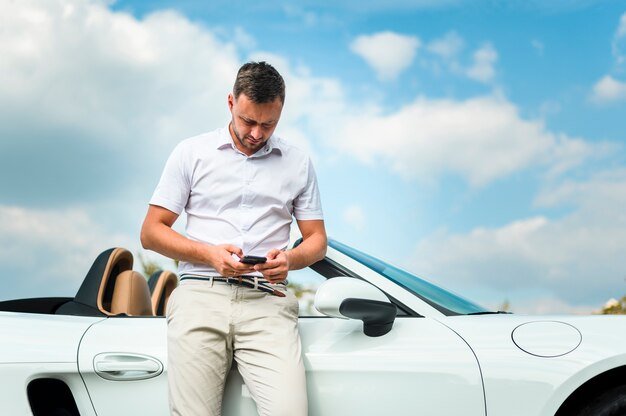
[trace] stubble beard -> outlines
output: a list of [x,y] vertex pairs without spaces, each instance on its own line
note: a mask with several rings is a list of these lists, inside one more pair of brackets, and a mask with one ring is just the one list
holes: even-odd
[[258,144],[258,145],[255,146],[250,143],[245,141],[245,138],[243,138],[237,129],[233,120],[231,123],[232,130],[237,140],[242,147],[247,149],[254,150],[255,152],[259,150],[260,148],[264,146],[265,142],[261,139]]

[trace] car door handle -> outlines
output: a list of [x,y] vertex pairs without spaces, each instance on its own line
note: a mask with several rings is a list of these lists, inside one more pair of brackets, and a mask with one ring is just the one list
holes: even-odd
[[158,359],[148,356],[139,354],[123,353],[102,353],[94,356],[94,367],[95,371],[99,376],[108,380],[119,381],[140,380],[152,378],[160,375],[163,371],[163,365]]

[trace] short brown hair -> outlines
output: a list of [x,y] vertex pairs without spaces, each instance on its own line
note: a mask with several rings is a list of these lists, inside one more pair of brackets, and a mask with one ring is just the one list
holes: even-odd
[[283,78],[274,67],[267,63],[263,62],[249,62],[243,65],[238,71],[233,90],[233,95],[236,100],[242,92],[253,102],[259,104],[272,102],[278,97],[284,105],[285,97],[285,84]]

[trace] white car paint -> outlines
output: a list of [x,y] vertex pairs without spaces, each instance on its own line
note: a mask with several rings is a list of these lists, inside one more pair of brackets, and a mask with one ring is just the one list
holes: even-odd
[[96,416],[87,390],[78,372],[76,361],[72,363],[55,363],[41,362],[0,364],[1,389],[0,396],[0,414],[8,416],[32,415],[27,395],[27,386],[33,380],[40,378],[51,378],[62,380],[71,390],[82,416]]
[[424,318],[407,318],[397,319],[392,331],[381,337],[368,337],[363,334],[361,321],[321,318],[302,319],[300,325],[304,348],[311,415],[379,415],[391,412],[434,415],[485,415],[482,384],[478,364],[472,352],[461,338],[435,320]]
[[338,277],[326,281],[318,288],[314,302],[315,308],[321,313],[328,316],[345,319],[350,319],[342,314],[339,309],[340,301],[344,298],[350,297],[355,298],[363,298],[375,300],[383,302],[389,302],[389,299],[378,289],[374,286],[366,282],[346,277]]
[[32,415],[27,396],[27,386],[33,380],[40,378],[52,378],[62,380],[71,390],[83,416],[96,416],[86,388],[79,374],[76,358],[81,337],[90,326],[103,320],[103,318],[64,316],[18,313],[0,312],[0,415]]
[[[553,415],[569,395],[581,384],[597,375],[626,363],[626,337],[618,334],[626,334],[626,319],[621,316],[569,316],[541,317],[510,315],[490,315],[477,320],[470,316],[446,317],[445,324],[463,336],[476,354],[481,367],[487,400],[487,414],[492,415],[522,416],[533,415],[544,416]],[[548,358],[530,354],[519,348],[513,341],[511,335],[518,326],[532,322],[545,322],[547,318],[555,322],[567,322],[583,334],[581,344],[569,353]],[[536,337],[543,335],[550,337],[550,333],[542,331],[550,327],[536,326],[537,330]]]
[[76,357],[80,340],[82,336],[89,327],[95,323],[103,320],[103,318],[36,314],[29,314],[5,312],[0,312],[0,341],[0,363],[57,362],[76,363]]
[[[622,317],[577,316],[539,317],[504,314],[453,316],[336,249],[329,247],[327,257],[355,277],[334,277],[335,283],[326,285],[331,291],[319,290],[315,302],[328,316],[300,318],[300,324],[311,416],[405,414],[484,416],[546,416],[555,414],[563,402],[585,382],[612,369],[626,366],[626,319]],[[166,323],[163,317],[92,317],[0,312],[0,415],[30,415],[26,388],[31,380],[54,377],[68,385],[82,416],[168,415]],[[390,332],[378,337],[365,336],[362,321],[338,318],[341,300],[357,297],[382,301],[388,298],[413,313],[408,316],[397,316]],[[224,399],[224,416],[256,415],[255,404],[234,365],[228,379]]]
[[[81,343],[78,358],[79,368],[99,416],[132,415],[168,415],[166,366],[167,362],[166,323],[164,318],[142,317],[128,317],[126,318],[109,318],[90,328],[85,335]],[[117,382],[110,379],[111,373],[97,372],[97,367],[107,359],[112,362],[118,361]],[[124,362],[139,356],[149,359],[143,369],[134,361]],[[153,371],[153,363],[161,364],[163,371]]]
[[[378,415],[386,409],[409,407],[433,416],[455,414],[484,415],[484,401],[479,369],[473,353],[457,335],[436,321],[423,318],[409,318],[398,320],[394,331],[380,338],[372,338],[364,335],[359,321],[321,317],[302,319],[300,325],[303,346],[311,415],[329,415],[351,413],[365,415]],[[132,415],[138,414],[167,415],[167,382],[165,372],[141,381],[111,381],[98,374],[96,357],[107,354],[121,357],[138,354],[155,358],[166,367],[167,363],[165,345],[166,327],[164,318],[110,318],[91,327],[84,336],[79,352],[79,367],[99,416]],[[229,378],[225,396],[224,415],[256,415],[256,408],[234,366]]]
[[582,339],[582,335],[579,330],[572,325],[558,321],[547,321],[536,321],[523,323],[514,329],[512,333],[512,339],[516,346],[526,353],[540,357],[551,358],[562,356],[570,353],[580,346]]

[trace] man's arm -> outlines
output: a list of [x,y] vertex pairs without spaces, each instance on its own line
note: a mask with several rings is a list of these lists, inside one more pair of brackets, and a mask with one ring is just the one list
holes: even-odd
[[243,255],[242,249],[233,245],[220,245],[212,246],[188,239],[174,230],[172,226],[178,218],[178,214],[156,205],[150,205],[143,224],[140,237],[142,245],[145,249],[152,250],[170,258],[194,263],[207,264],[215,268],[218,273],[224,276],[234,276],[249,273],[254,270],[252,266],[241,263],[233,259],[231,254],[235,254],[241,258]]
[[303,239],[302,243],[295,248],[286,251],[289,261],[289,270],[298,270],[309,266],[325,257],[327,249],[327,236],[323,220],[298,220],[297,223]]
[[270,250],[267,254],[268,262],[255,266],[255,270],[261,271],[266,279],[274,283],[284,280],[287,276],[289,270],[295,270],[304,268],[324,258],[327,247],[327,237],[323,220],[298,220],[297,223],[303,238],[302,243],[290,250],[283,251],[275,249]]

